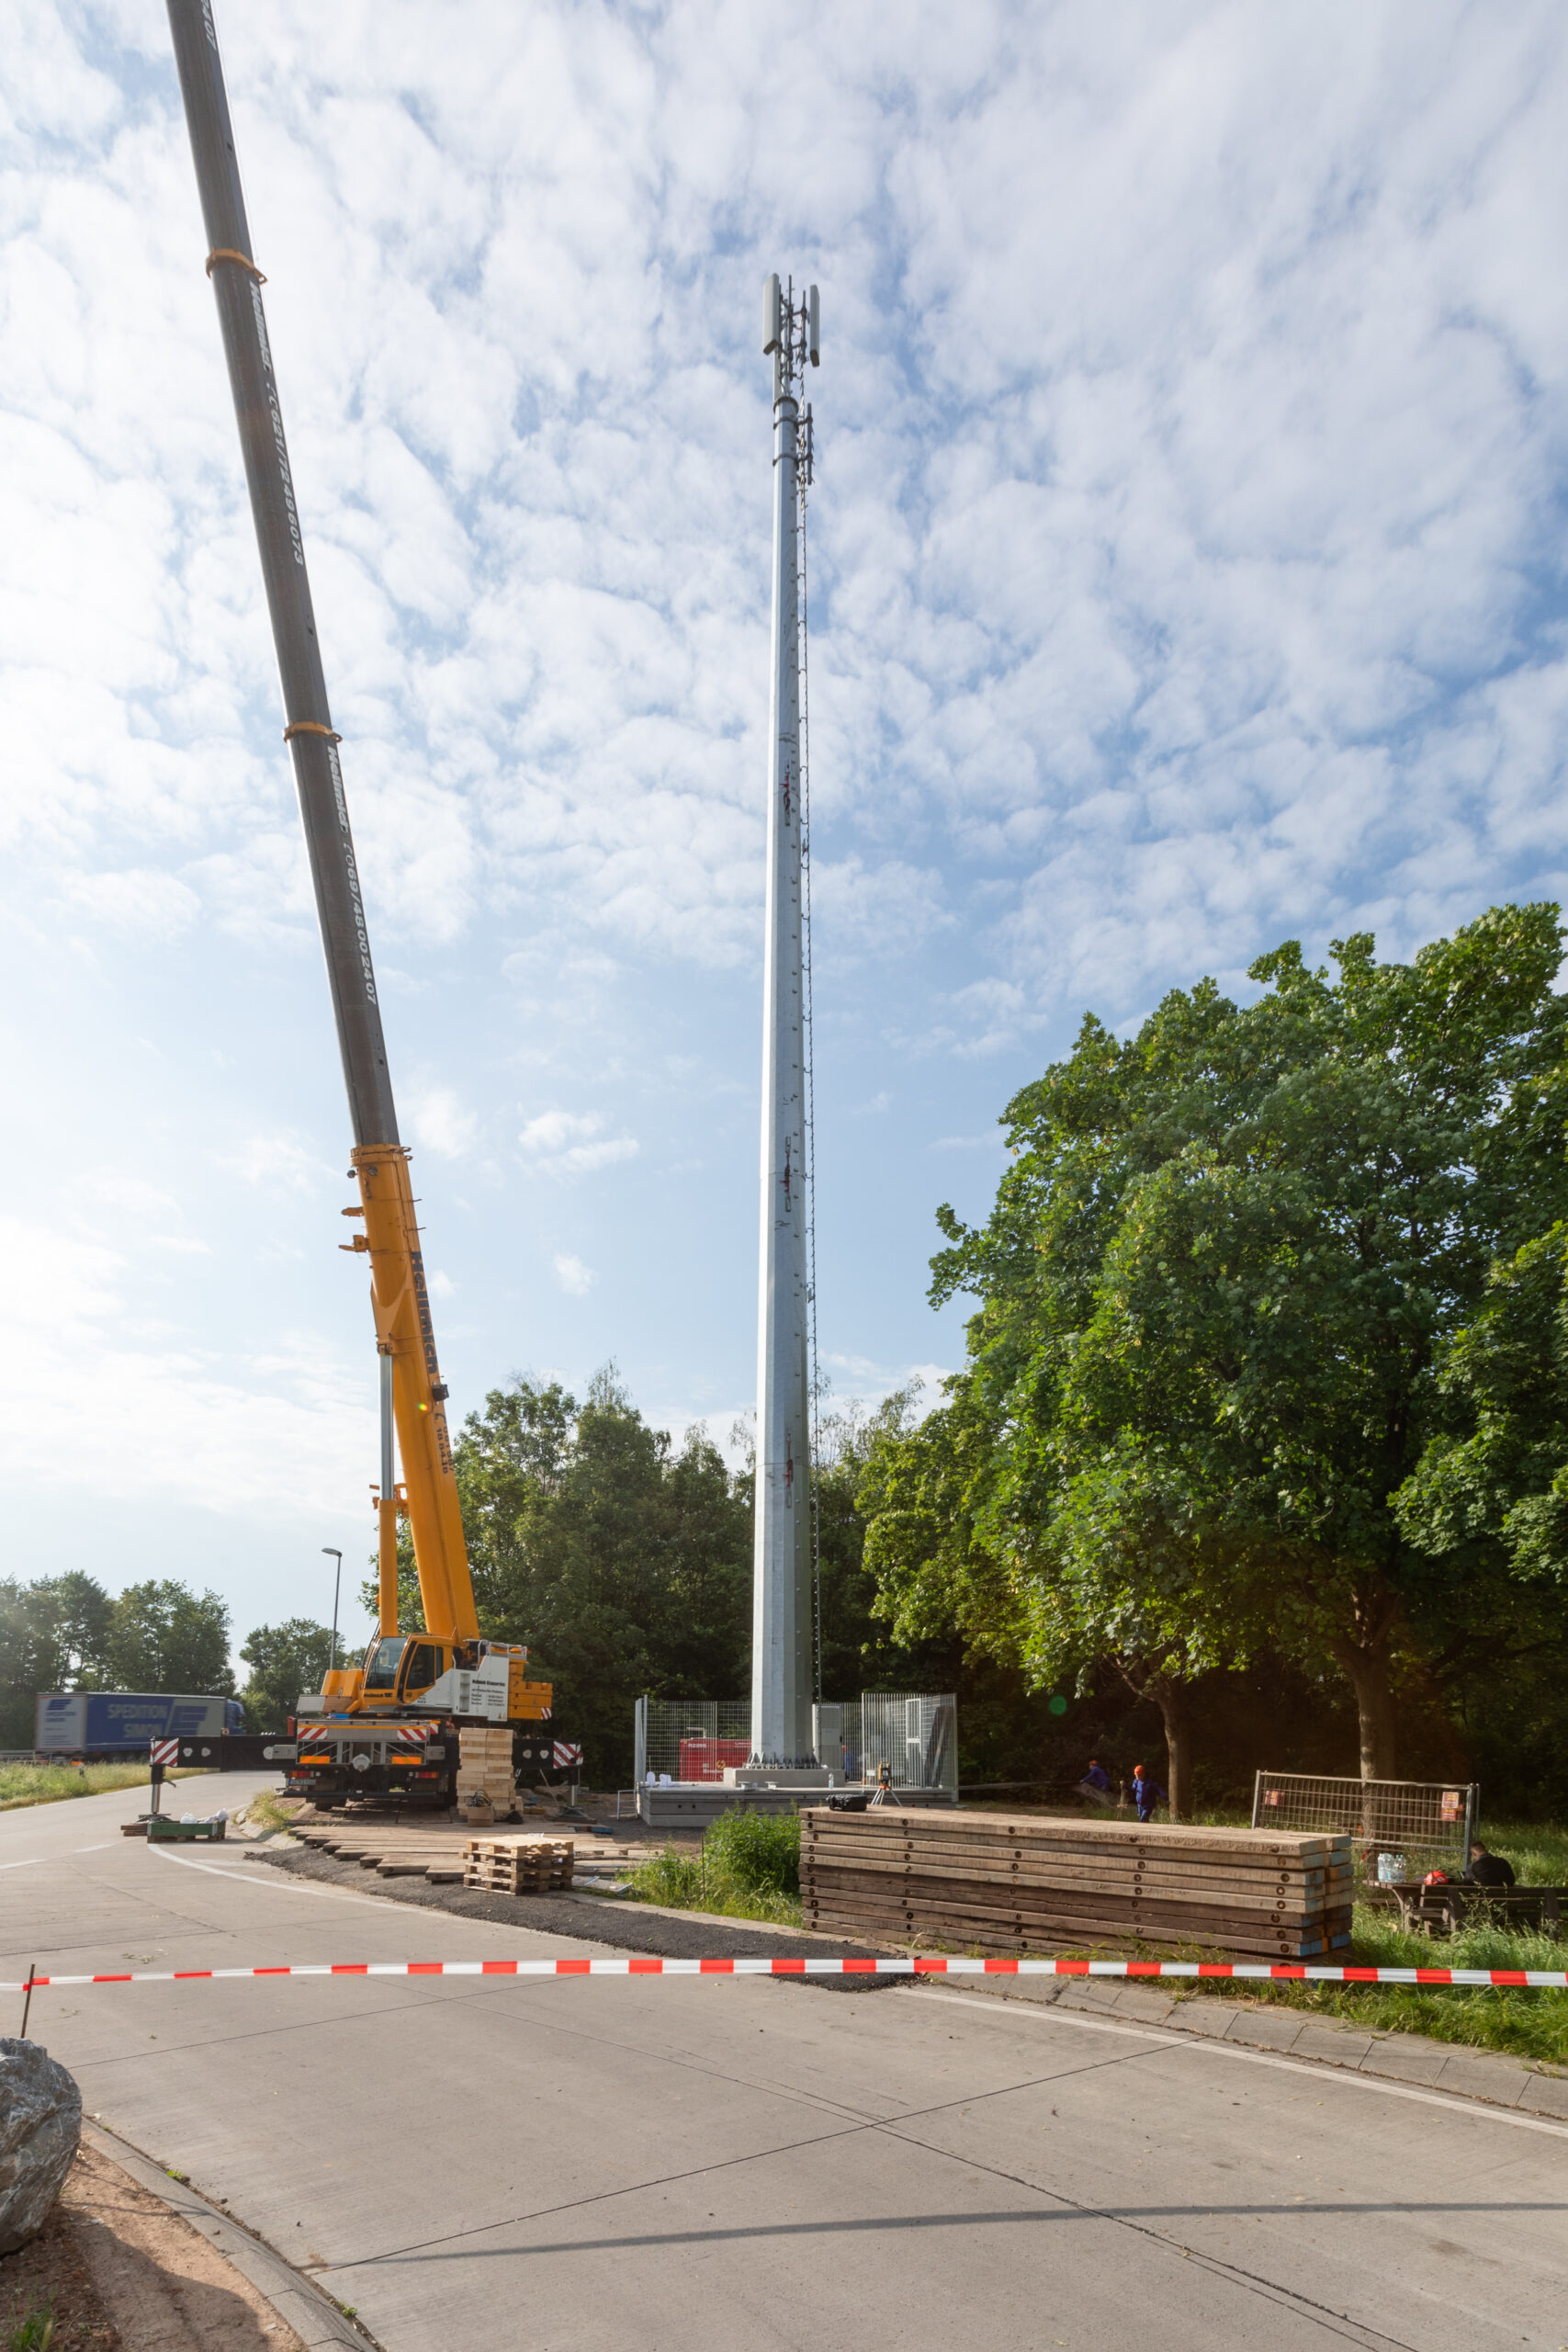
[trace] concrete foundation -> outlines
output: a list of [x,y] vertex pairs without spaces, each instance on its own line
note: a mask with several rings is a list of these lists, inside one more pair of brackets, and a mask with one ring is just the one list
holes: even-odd
[[[729,1812],[739,1810],[787,1815],[804,1804],[825,1800],[829,1792],[819,1781],[815,1786],[770,1785],[736,1787],[714,1781],[646,1784],[637,1790],[637,1816],[649,1826],[663,1829],[702,1829]],[[956,1799],[949,1791],[939,1789],[901,1789],[886,1801],[911,1809],[954,1805]],[[837,1783],[831,1793],[858,1793],[866,1784]],[[781,1771],[764,1771],[759,1777],[782,1783],[786,1776]]]

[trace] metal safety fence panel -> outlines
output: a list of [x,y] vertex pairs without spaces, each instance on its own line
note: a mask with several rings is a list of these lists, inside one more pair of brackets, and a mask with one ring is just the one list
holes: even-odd
[[1292,1833],[1348,1835],[1353,1839],[1358,1871],[1375,1878],[1381,1855],[1405,1859],[1401,1879],[1440,1868],[1457,1876],[1467,1867],[1478,1815],[1479,1787],[1476,1783],[1371,1781],[1259,1771],[1256,1776],[1252,1826]]
[[866,1693],[863,1693],[860,1707],[863,1779],[875,1781],[886,1764],[893,1788],[945,1789],[957,1801],[956,1702],[953,1694]]
[[636,1774],[638,1785],[645,1785],[650,1775],[675,1782],[722,1782],[726,1767],[744,1765],[750,1753],[750,1711],[749,1702],[671,1701],[645,1698],[637,1703]]
[[[957,1801],[956,1700],[953,1694],[863,1693],[858,1700],[818,1703],[813,1710],[813,1736],[818,1761],[840,1781],[874,1781],[885,1764],[893,1788],[945,1790]],[[635,1726],[635,1781],[637,1787],[667,1779],[671,1783],[722,1783],[726,1768],[746,1764],[750,1754],[750,1711],[749,1702],[671,1701],[645,1697],[637,1702]]]

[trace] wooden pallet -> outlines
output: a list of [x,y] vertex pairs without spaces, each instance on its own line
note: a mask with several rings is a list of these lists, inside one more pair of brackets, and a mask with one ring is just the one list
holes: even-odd
[[571,1886],[574,1866],[574,1846],[571,1840],[470,1838],[466,1842],[464,1857],[464,1886],[518,1894],[556,1891]]

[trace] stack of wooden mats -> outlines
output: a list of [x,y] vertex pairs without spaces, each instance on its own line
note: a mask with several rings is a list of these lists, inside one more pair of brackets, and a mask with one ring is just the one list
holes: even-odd
[[836,1934],[858,1932],[903,1942],[924,1939],[1001,1954],[1070,1945],[1190,1944],[1272,1960],[1310,1959],[1350,1941],[1352,1845],[1348,1837],[1283,1835],[1264,1831],[880,1807],[858,1814],[813,1808],[802,1814],[800,1882],[806,1925]]
[[464,1849],[464,1886],[513,1894],[537,1894],[570,1887],[573,1875],[574,1848],[571,1840],[475,1838],[467,1840]]
[[459,1731],[459,1758],[457,1788],[458,1804],[486,1800],[497,1814],[512,1814],[515,1804],[513,1760],[513,1734],[510,1727],[464,1726]]

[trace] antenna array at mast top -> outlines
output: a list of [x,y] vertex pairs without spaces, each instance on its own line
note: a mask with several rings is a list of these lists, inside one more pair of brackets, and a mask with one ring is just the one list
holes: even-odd
[[763,351],[774,358],[774,400],[793,394],[795,385],[803,380],[807,366],[820,365],[820,289],[814,284],[804,289],[798,302],[794,296],[793,278],[783,281],[775,272],[764,281]]

